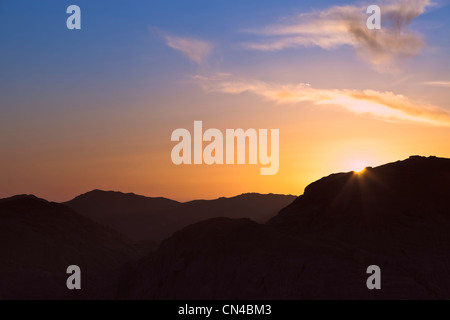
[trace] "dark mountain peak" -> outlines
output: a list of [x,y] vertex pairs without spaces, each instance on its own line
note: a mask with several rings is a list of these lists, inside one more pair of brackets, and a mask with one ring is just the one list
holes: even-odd
[[38,211],[40,212],[51,211],[56,206],[61,206],[58,204],[49,202],[45,200],[32,195],[19,195],[8,198],[0,200],[0,213],[8,212],[11,214],[18,214]]
[[[103,283],[102,277],[131,259],[137,258],[137,252],[130,241],[116,232],[101,226],[79,215],[69,208],[61,204],[49,202],[32,196],[18,196],[0,201],[0,233],[2,241],[0,241],[0,296],[9,299],[61,299],[74,298],[82,296],[102,296],[103,292],[107,292],[105,298],[111,298],[107,283]],[[65,271],[67,267],[74,264],[81,266],[83,270],[83,283],[88,283],[82,293],[77,295],[67,290],[64,284],[66,280]]]
[[439,170],[444,168],[450,166],[450,159],[445,158],[441,158],[434,156],[425,157],[423,156],[412,156],[405,160],[389,163],[378,167],[374,169],[388,168],[393,169],[405,169],[403,170],[412,169],[423,169],[430,170],[434,166]]
[[269,194],[255,193],[245,193],[235,197],[234,198],[252,199],[256,199],[269,198],[267,199],[282,198],[291,197],[295,198],[298,197],[290,194],[288,195],[281,194],[267,193]]
[[76,197],[72,200],[65,203],[67,205],[77,211],[82,213],[86,211],[93,211],[97,215],[109,215],[118,212],[145,212],[151,209],[159,208],[163,206],[174,206],[179,204],[178,202],[164,198],[152,198],[134,194],[135,193],[125,193],[114,191],[94,190]]
[[244,193],[239,195],[230,197],[221,197],[216,199],[208,200],[195,200],[184,203],[187,204],[200,203],[227,202],[231,203],[235,202],[258,201],[269,201],[278,199],[282,199],[286,202],[286,199],[290,199],[295,200],[298,196],[291,195],[275,194],[271,193],[267,194],[257,193]]
[[[406,160],[388,164],[374,168],[369,168],[359,174],[355,172],[334,174],[320,180],[308,186],[305,190],[304,195],[296,199],[293,204],[281,211],[279,215],[270,221],[269,225],[299,234],[312,233],[316,235],[327,237],[333,236],[346,241],[370,241],[366,238],[377,239],[377,243],[385,243],[400,235],[405,225],[420,224],[425,225],[430,222],[440,220],[449,222],[450,214],[450,159],[414,156]],[[381,237],[382,232],[391,235]]]
[[225,197],[220,197],[216,199],[204,200],[194,200],[186,202],[186,203],[197,202],[206,201],[206,202],[222,200],[236,200],[243,199],[248,200],[268,198],[281,198],[292,197],[297,198],[297,196],[291,195],[278,194],[270,193],[267,194],[252,192],[248,193],[243,193],[235,196]]
[[140,195],[133,193],[126,193],[115,191],[105,191],[97,189],[91,191],[84,194],[78,196],[71,201],[78,200],[82,200],[89,199],[87,200],[107,201],[120,199],[125,200],[137,200],[135,199],[144,200],[154,200],[171,201],[175,202],[175,201],[160,197],[148,197]]
[[98,190],[94,190],[79,196],[64,204],[79,213],[97,222],[115,229],[136,240],[152,240],[161,241],[171,236],[174,232],[194,223],[216,217],[243,218],[249,218],[257,222],[265,223],[282,209],[294,201],[296,197],[292,196],[251,194],[237,196],[230,198],[221,198],[213,200],[199,200],[182,203],[164,198],[150,198],[133,194],[126,194],[118,192],[109,192]]
[[[394,193],[406,190],[409,192],[430,191],[429,187],[442,189],[441,182],[450,183],[450,159],[430,157],[413,156],[405,160],[387,164],[375,168],[369,167],[361,173],[353,172],[333,174],[327,177],[321,179],[309,185],[305,190],[304,197],[323,195],[322,198],[328,196],[333,196],[337,193],[359,190],[368,187],[375,188],[377,184],[380,188],[384,187],[385,191],[389,190]],[[416,191],[412,190],[414,186]]]
[[23,194],[21,195],[16,195],[8,198],[0,199],[0,203],[4,203],[8,202],[19,201],[25,202],[26,201],[33,202],[31,201],[44,202],[48,202],[47,200],[39,198],[34,195]]

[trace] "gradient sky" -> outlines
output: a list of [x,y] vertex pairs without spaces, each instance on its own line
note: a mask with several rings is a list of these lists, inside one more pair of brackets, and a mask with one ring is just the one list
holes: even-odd
[[[182,200],[231,196],[246,192],[301,194],[309,183],[335,172],[358,170],[362,166],[374,166],[416,155],[450,157],[450,24],[450,2],[441,0],[331,1],[256,0],[128,1],[0,0],[0,147],[2,151],[0,171],[0,197],[27,193],[55,201],[63,201],[93,189],[115,190]],[[174,143],[170,141],[171,132],[179,127],[193,130],[193,120],[202,120],[205,128],[280,129],[280,172],[275,176],[259,176],[259,166],[174,166],[170,157]],[[367,16],[363,9],[372,4],[381,5],[383,12],[383,29],[371,32],[365,27]],[[82,31],[69,31],[66,27],[66,7],[78,4],[82,11]],[[414,17],[410,24],[406,17]]]

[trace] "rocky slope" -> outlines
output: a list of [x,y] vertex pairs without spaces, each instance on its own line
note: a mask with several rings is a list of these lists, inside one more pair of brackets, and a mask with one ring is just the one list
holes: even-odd
[[[31,196],[17,196],[12,198],[0,200],[0,297],[4,299],[70,299],[93,298],[111,298],[115,296],[116,279],[114,275],[123,264],[138,257],[137,252],[131,242],[114,231],[105,228],[79,215],[72,210],[60,204],[53,203]],[[79,265],[82,271],[83,290],[79,292],[70,292],[66,286],[66,270],[69,265]]]
[[[368,169],[361,174],[347,173],[333,175],[310,185],[304,194],[265,226],[246,220],[214,219],[191,226],[177,233],[162,244],[158,251],[136,266],[133,281],[127,282],[129,298],[160,299],[394,299],[450,299],[450,163],[447,159],[413,157],[404,161]],[[382,291],[371,291],[366,288],[367,269],[372,264],[382,268]]]

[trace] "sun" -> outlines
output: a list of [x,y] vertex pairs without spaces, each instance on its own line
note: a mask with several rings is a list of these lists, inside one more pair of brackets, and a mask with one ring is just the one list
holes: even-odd
[[363,174],[367,167],[367,162],[363,160],[359,159],[355,159],[351,161],[351,166],[353,171],[358,174]]
[[366,168],[362,168],[364,169],[361,169],[357,171],[356,170],[354,171],[357,175],[361,175],[364,174],[365,170],[366,172]]

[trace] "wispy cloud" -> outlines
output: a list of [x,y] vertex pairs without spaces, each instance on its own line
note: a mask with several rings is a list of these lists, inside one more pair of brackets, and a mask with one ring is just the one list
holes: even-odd
[[206,63],[207,59],[211,53],[213,48],[211,44],[205,41],[197,39],[191,38],[186,38],[166,35],[164,37],[169,47],[182,53],[192,61],[200,65]]
[[289,48],[316,46],[329,50],[346,45],[354,47],[361,56],[375,65],[385,65],[391,63],[393,59],[413,56],[417,54],[425,43],[420,36],[410,31],[409,27],[412,21],[424,13],[427,7],[431,5],[431,0],[390,0],[382,6],[382,30],[369,30],[365,24],[369,16],[366,13],[367,7],[345,6],[335,6],[324,11],[302,14],[292,19],[291,23],[269,26],[261,31],[253,32],[265,37],[262,42],[245,43],[244,46],[250,49],[268,51],[277,51]]
[[434,86],[446,87],[450,87],[450,81],[433,81],[431,82],[426,82],[423,84]]
[[204,89],[210,92],[219,92],[231,94],[241,94],[247,92],[260,96],[267,100],[272,101],[278,104],[295,104],[305,102],[309,102],[318,105],[327,105],[338,106],[354,113],[359,114],[368,114],[384,121],[392,121],[415,122],[441,126],[450,126],[450,113],[444,109],[425,103],[417,102],[404,96],[396,94],[392,92],[381,92],[373,90],[337,90],[317,89],[308,84],[284,84],[270,83],[259,81],[245,81],[213,78],[209,80],[201,79]]

